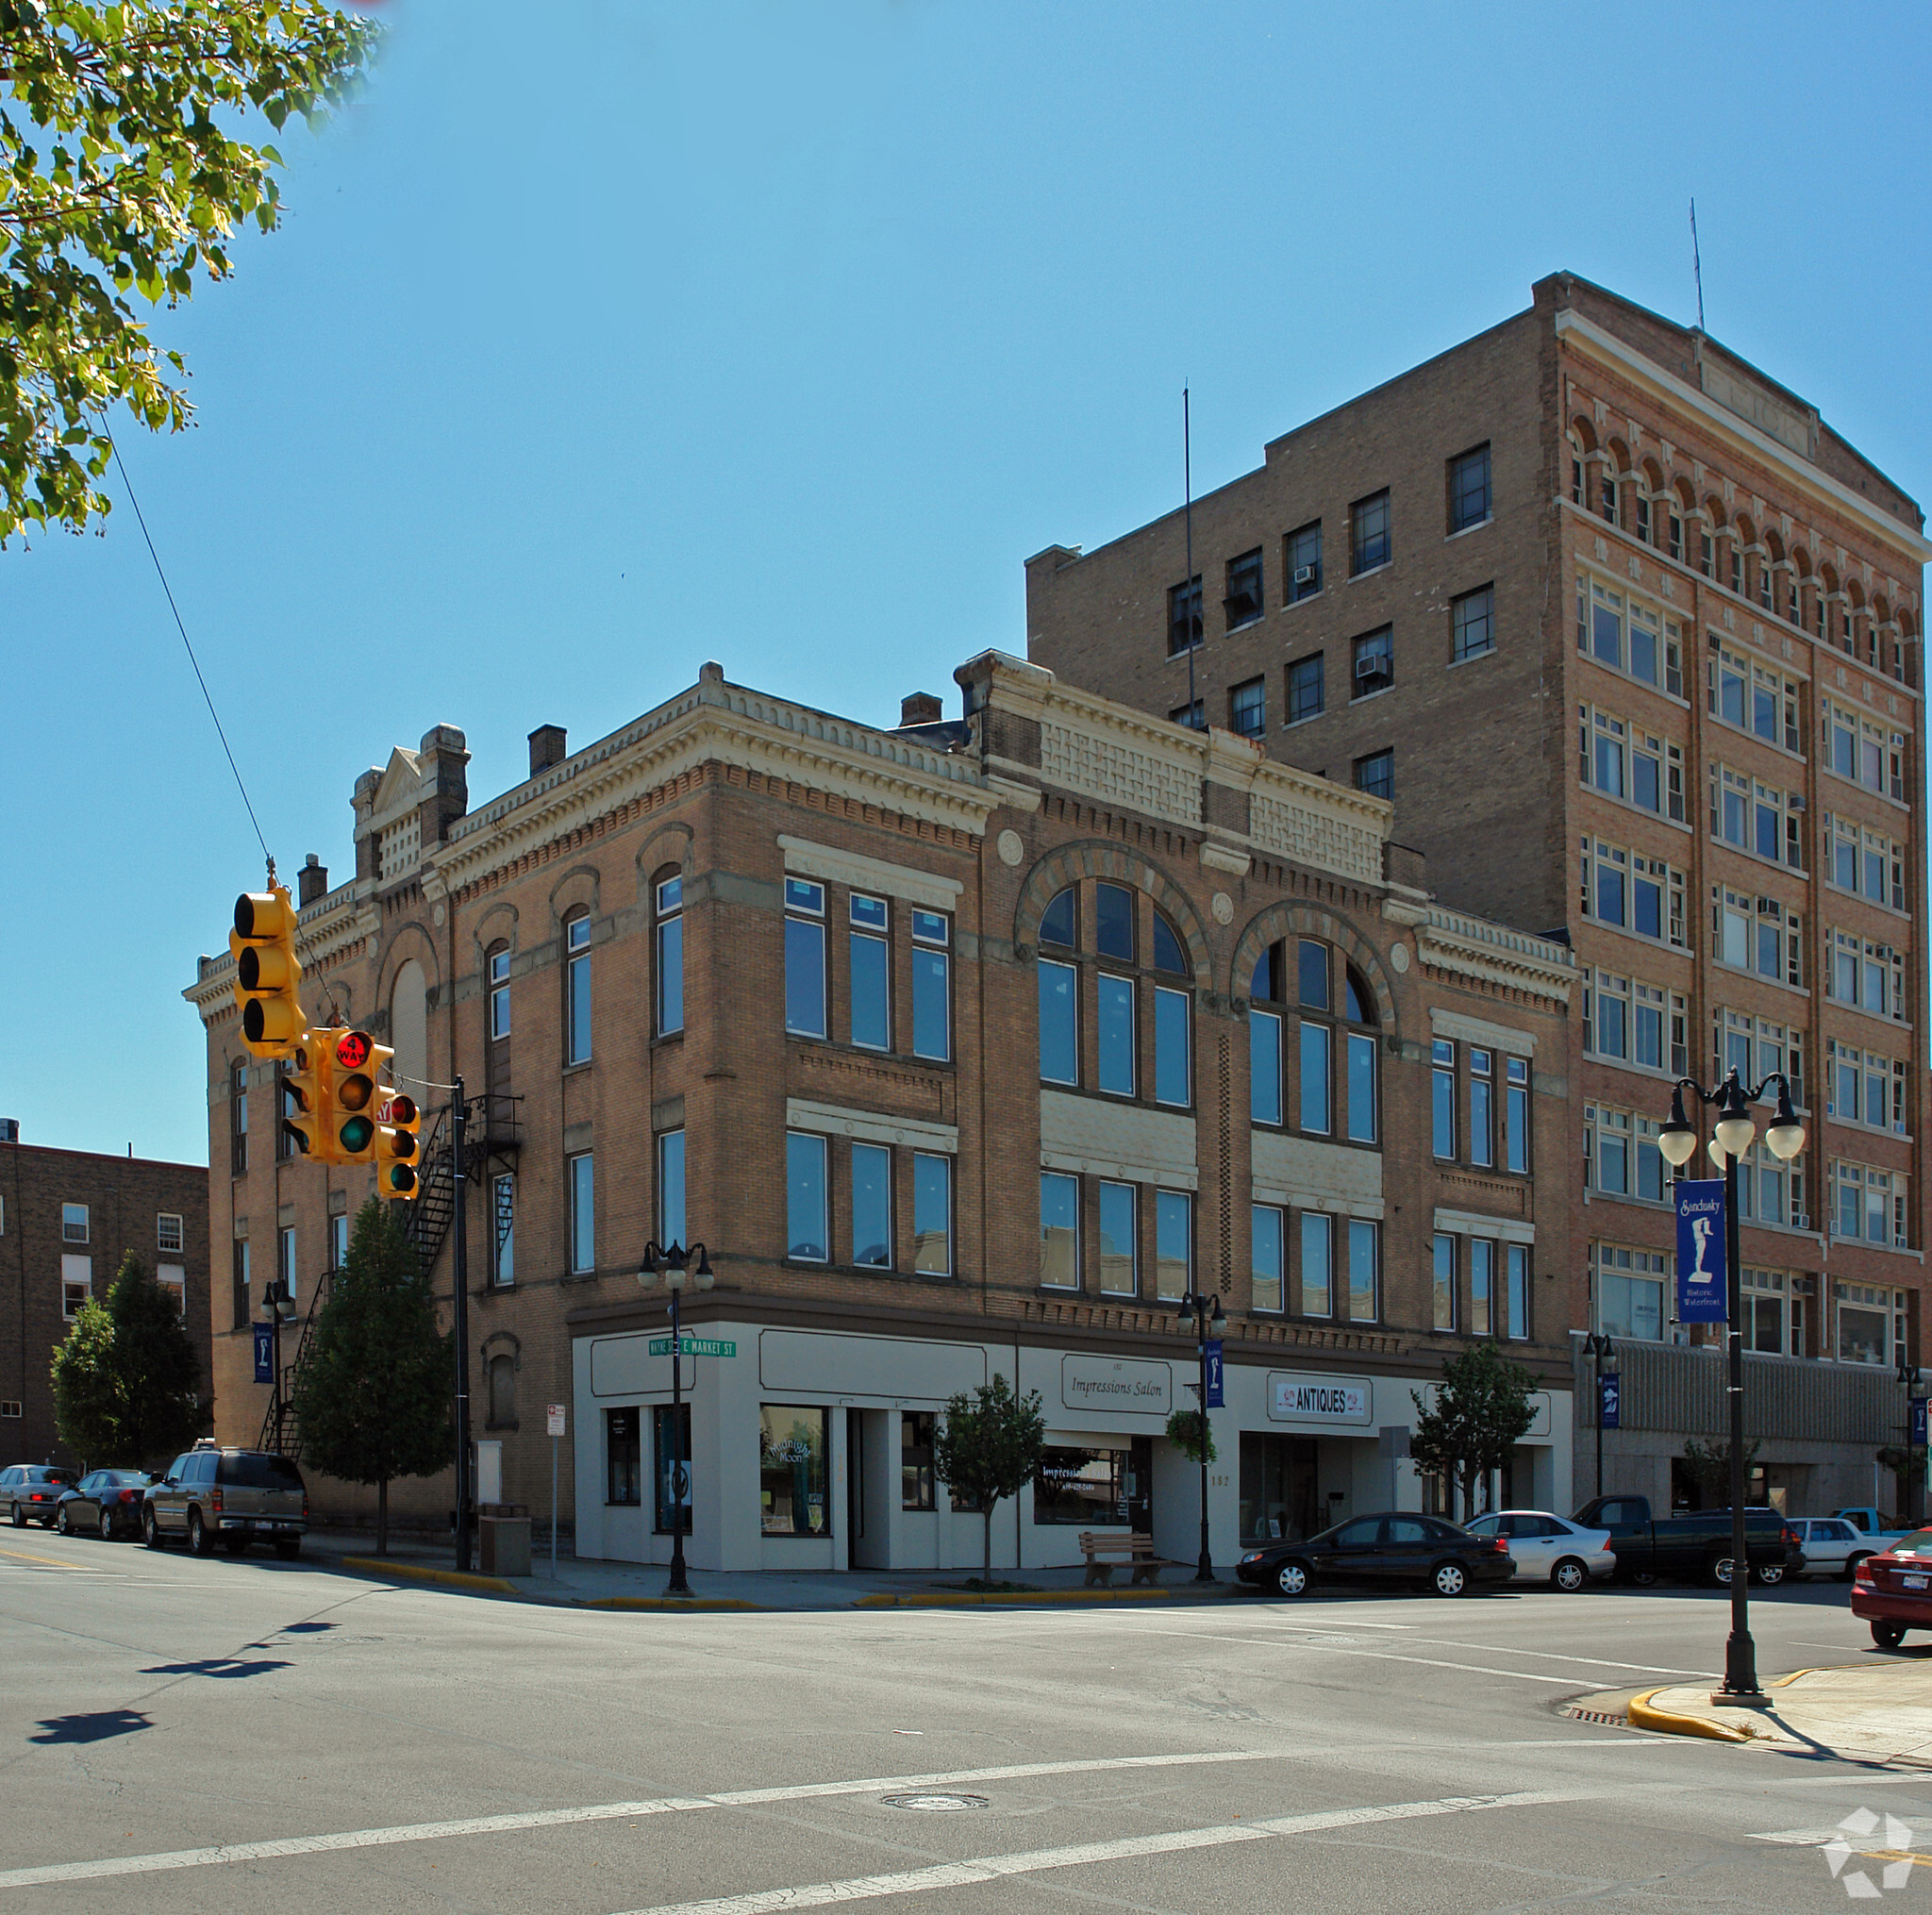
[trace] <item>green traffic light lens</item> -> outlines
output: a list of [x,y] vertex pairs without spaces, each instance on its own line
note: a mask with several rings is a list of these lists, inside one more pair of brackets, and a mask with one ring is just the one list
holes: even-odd
[[342,1124],[338,1139],[342,1148],[353,1153],[360,1153],[369,1147],[375,1136],[375,1124],[366,1117],[355,1117]]

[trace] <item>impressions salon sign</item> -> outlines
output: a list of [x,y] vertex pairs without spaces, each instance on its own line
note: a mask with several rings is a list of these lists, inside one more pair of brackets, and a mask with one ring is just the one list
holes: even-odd
[[1373,1420],[1373,1386],[1369,1378],[1319,1374],[1275,1373],[1270,1373],[1268,1380],[1268,1413],[1271,1421],[1329,1426],[1369,1426]]

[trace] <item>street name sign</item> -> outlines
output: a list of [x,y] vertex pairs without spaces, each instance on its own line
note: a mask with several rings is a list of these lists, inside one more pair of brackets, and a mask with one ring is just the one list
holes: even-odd
[[736,1341],[689,1337],[678,1340],[665,1338],[649,1340],[648,1351],[651,1356],[670,1356],[680,1352],[686,1356],[706,1356],[717,1357],[736,1357],[737,1352]]

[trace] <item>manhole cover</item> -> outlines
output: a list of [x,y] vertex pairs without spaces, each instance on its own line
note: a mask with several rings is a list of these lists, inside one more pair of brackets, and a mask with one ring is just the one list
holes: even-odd
[[881,1798],[885,1806],[902,1809],[931,1812],[977,1809],[990,1807],[990,1798],[974,1794],[925,1791],[891,1794]]

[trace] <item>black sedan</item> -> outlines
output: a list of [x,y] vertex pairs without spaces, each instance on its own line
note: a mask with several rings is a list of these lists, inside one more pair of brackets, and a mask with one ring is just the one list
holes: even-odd
[[118,1535],[140,1536],[143,1489],[154,1480],[148,1473],[126,1469],[105,1469],[91,1472],[62,1496],[56,1510],[56,1526],[61,1534],[92,1533],[108,1540]]
[[1504,1584],[1512,1578],[1515,1566],[1503,1538],[1478,1538],[1441,1519],[1412,1512],[1390,1512],[1355,1518],[1300,1542],[1280,1541],[1242,1554],[1235,1572],[1242,1582],[1271,1589],[1285,1596],[1298,1597],[1320,1583],[1422,1584],[1445,1596],[1458,1596],[1478,1586]]

